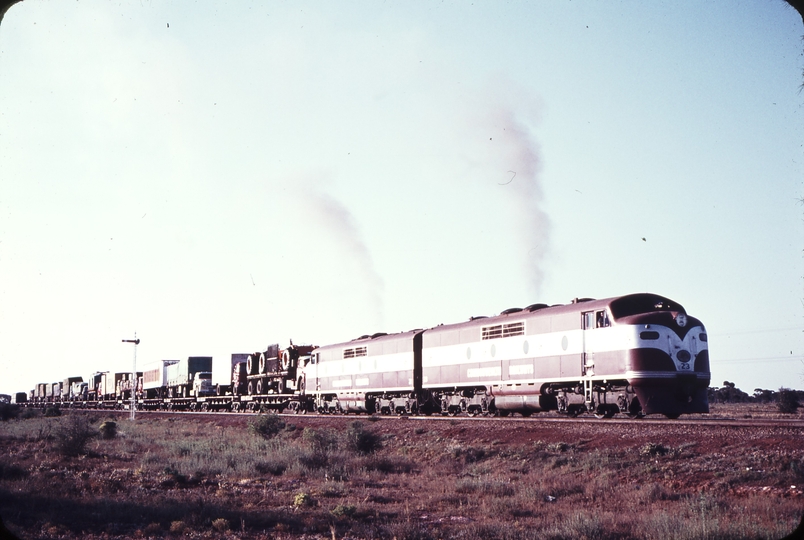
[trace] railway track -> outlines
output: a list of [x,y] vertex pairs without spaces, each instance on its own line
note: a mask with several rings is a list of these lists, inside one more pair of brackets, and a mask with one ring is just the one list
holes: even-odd
[[[677,419],[670,419],[658,416],[637,418],[619,417],[599,419],[592,416],[584,417],[571,417],[549,413],[527,417],[516,416],[502,417],[478,416],[448,416],[434,415],[430,416],[343,414],[323,414],[309,413],[305,414],[279,413],[278,416],[288,419],[314,419],[338,421],[346,420],[350,421],[355,420],[391,422],[400,421],[423,422],[482,423],[529,425],[547,425],[552,424],[571,425],[576,424],[608,426],[637,426],[641,425],[660,426],[692,426],[774,428],[795,428],[804,430],[804,418],[737,418],[718,416],[683,416]],[[260,413],[248,412],[230,412],[152,411],[137,411],[137,415],[152,415],[167,416],[186,415],[194,417],[208,417],[213,418],[228,417],[232,418],[254,416]],[[104,410],[80,409],[80,410],[129,415],[129,410]]]

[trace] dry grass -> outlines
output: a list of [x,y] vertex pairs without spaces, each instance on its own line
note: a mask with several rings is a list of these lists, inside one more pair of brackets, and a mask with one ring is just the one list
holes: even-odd
[[[804,479],[803,445],[780,446],[773,437],[789,437],[787,432],[750,441],[740,438],[709,442],[710,434],[690,435],[687,440],[665,436],[667,429],[599,427],[539,427],[535,424],[471,424],[458,421],[429,424],[394,419],[356,424],[347,418],[286,418],[269,439],[249,427],[250,416],[210,420],[187,416],[149,416],[132,424],[126,418],[72,413],[60,417],[17,420],[0,424],[0,506],[5,523],[23,538],[323,538],[470,539],[660,539],[781,538],[795,527],[801,517]],[[61,453],[57,434],[72,426],[93,426],[96,432],[104,419],[117,421],[116,438],[91,437],[82,452],[72,455]]]

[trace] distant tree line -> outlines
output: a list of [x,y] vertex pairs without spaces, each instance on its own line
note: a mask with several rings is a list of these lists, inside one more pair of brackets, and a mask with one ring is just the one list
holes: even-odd
[[710,403],[776,403],[779,411],[783,413],[795,413],[804,401],[804,391],[782,388],[777,391],[758,388],[754,390],[753,395],[748,394],[735,386],[734,382],[724,381],[723,387],[708,387],[708,398]]

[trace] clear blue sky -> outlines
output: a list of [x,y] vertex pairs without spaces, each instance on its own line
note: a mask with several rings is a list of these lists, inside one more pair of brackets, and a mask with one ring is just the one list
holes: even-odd
[[649,290],[677,300],[708,326],[714,385],[728,379],[750,393],[755,388],[804,387],[804,103],[801,17],[782,0],[686,2],[131,2],[26,0],[10,8],[0,27],[0,393],[28,390],[38,383],[100,370],[130,370],[132,350],[120,340],[139,336],[138,362],[203,354],[225,363],[231,353],[261,350],[269,343],[331,343],[378,331],[392,332],[459,321],[537,302],[564,303],[575,297],[605,297]]

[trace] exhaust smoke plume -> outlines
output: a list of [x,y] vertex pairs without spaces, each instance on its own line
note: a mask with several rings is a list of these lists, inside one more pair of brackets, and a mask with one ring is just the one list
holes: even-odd
[[363,239],[356,221],[350,211],[338,200],[314,186],[308,185],[304,193],[309,210],[309,215],[314,217],[334,240],[334,245],[342,251],[358,270],[361,277],[361,291],[365,293],[371,305],[373,321],[377,328],[381,328],[383,323],[383,306],[382,295],[384,288],[384,282],[375,269],[371,254]]
[[513,209],[515,233],[522,245],[522,261],[532,293],[539,295],[545,278],[545,260],[549,251],[550,235],[550,220],[544,209],[544,196],[541,183],[541,158],[538,145],[531,136],[526,121],[535,115],[531,112],[538,107],[528,109],[501,104],[493,108],[479,120],[482,131],[489,134],[482,143],[487,150],[479,154],[485,158],[482,167],[486,182],[494,181],[496,188],[508,202],[508,207]]

